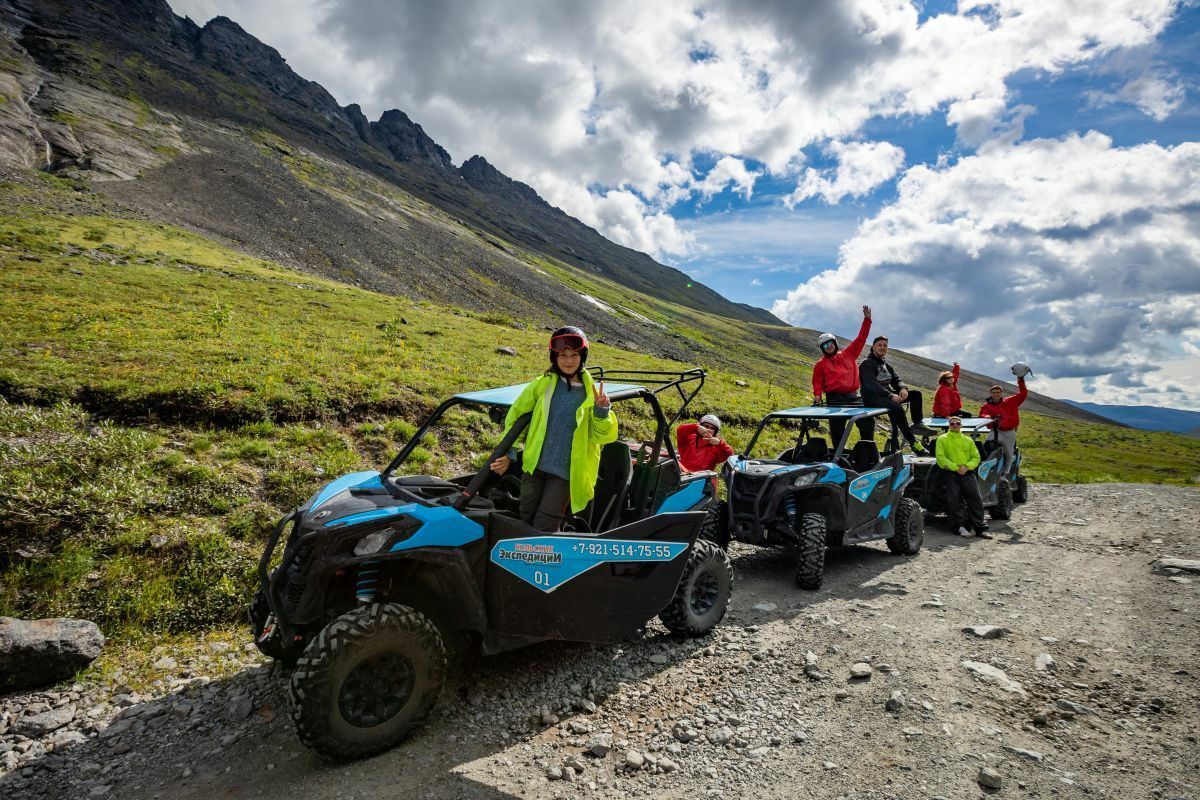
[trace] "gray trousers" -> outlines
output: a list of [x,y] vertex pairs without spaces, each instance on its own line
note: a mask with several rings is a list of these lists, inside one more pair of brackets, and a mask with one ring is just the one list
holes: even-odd
[[1008,472],[1015,460],[1016,436],[1017,432],[1016,428],[1011,430],[1002,430],[998,432],[998,441],[1003,454],[1003,459],[1000,469],[1001,476],[1007,476]]
[[519,509],[521,519],[539,531],[548,532],[557,532],[560,528],[570,502],[570,486],[569,481],[536,469],[533,474],[523,474],[521,482],[520,505]]

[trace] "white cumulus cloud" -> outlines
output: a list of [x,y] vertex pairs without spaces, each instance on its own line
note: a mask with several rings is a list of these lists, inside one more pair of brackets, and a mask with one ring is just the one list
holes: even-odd
[[[854,312],[864,302],[875,306],[876,327],[888,332],[894,345],[951,359],[994,374],[1014,359],[1029,360],[1050,378],[1077,378],[1131,398],[1169,389],[1159,364],[1200,344],[1200,143],[1114,147],[1108,136],[1094,133],[1030,141],[966,157],[949,166],[914,166],[898,181],[898,199],[867,222],[841,247],[837,266],[798,286],[772,308],[782,318],[805,327],[850,329]],[[1200,387],[1183,387],[1185,403],[1200,407]]]
[[894,177],[904,162],[905,155],[903,149],[888,142],[833,142],[825,150],[839,161],[836,170],[818,170],[808,167],[801,177],[794,192],[785,201],[790,207],[810,197],[821,196],[826,203],[835,204],[845,197],[861,197],[871,192],[878,186]]

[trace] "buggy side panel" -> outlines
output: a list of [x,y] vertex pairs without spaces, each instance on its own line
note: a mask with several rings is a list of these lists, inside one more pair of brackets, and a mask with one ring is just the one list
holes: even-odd
[[659,514],[693,510],[703,508],[707,505],[714,493],[714,481],[716,474],[712,472],[685,473],[681,475],[679,486],[671,493],[665,496],[654,513]]
[[553,639],[607,643],[623,639],[663,609],[674,595],[690,548],[705,517],[703,512],[664,513],[594,536],[548,534],[536,531],[522,522],[497,515],[490,524],[488,562],[486,568],[486,599],[490,630],[512,637],[525,637],[526,641]]

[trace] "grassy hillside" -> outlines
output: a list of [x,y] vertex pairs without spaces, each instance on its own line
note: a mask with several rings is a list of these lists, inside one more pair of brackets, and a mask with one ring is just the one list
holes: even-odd
[[[202,629],[241,618],[264,537],[276,518],[334,475],[385,463],[431,406],[458,390],[525,381],[545,368],[545,331],[528,321],[421,303],[354,288],[243,255],[179,228],[118,216],[120,212],[56,179],[42,178],[44,185],[5,184],[0,212],[0,445],[0,568],[0,615],[86,615],[117,636]],[[750,326],[640,296],[557,262],[528,256],[531,265],[602,302],[648,318],[697,343],[698,361],[713,370],[695,410],[715,411],[728,421],[727,436],[742,445],[764,411],[806,402],[810,367],[804,354]],[[1121,480],[1192,483],[1200,472],[1200,441],[1029,415],[1022,442],[1034,480],[1069,481]],[[465,414],[415,454],[415,464],[432,473],[461,473],[478,463],[499,432],[483,414]],[[675,369],[691,366],[596,343],[590,361],[612,368]],[[623,435],[636,439],[650,431],[641,407],[621,408]],[[787,445],[781,428],[760,450],[773,453]],[[516,348],[516,358],[495,352],[500,344]]]

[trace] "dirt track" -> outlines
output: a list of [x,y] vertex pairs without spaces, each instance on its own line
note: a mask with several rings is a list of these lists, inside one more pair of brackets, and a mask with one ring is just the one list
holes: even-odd
[[[206,688],[189,714],[155,712],[174,699],[150,701],[130,731],[60,749],[23,777],[20,769],[0,778],[0,795],[13,796],[150,798],[533,797],[571,796],[905,798],[980,796],[980,767],[992,767],[1004,780],[999,795],[1014,797],[1200,798],[1200,577],[1156,575],[1149,564],[1158,555],[1200,558],[1200,491],[1129,485],[1038,486],[1010,524],[994,522],[995,541],[959,539],[934,526],[917,558],[892,557],[881,544],[830,552],[824,590],[805,594],[792,586],[790,565],[782,553],[735,547],[735,606],[719,632],[705,640],[678,642],[654,624],[643,637],[616,648],[549,644],[464,666],[428,725],[406,744],[378,758],[347,766],[327,766],[297,744],[284,711],[281,677],[261,667]],[[1021,687],[1009,692],[972,674],[962,661],[996,666]],[[605,758],[583,754],[593,735],[609,730],[615,742]],[[1009,629],[1000,639],[978,639],[961,629],[984,623]],[[583,770],[569,783],[546,774],[576,756]],[[623,769],[628,748],[666,768]],[[852,663],[869,660],[874,673],[865,680],[849,680]],[[250,696],[256,713],[228,713],[237,695]],[[1050,654],[1057,669],[1037,670],[1035,657]],[[818,680],[804,672],[808,652],[816,656]],[[884,705],[899,689],[904,707],[890,712]],[[558,725],[537,720],[544,711],[562,717]]]

